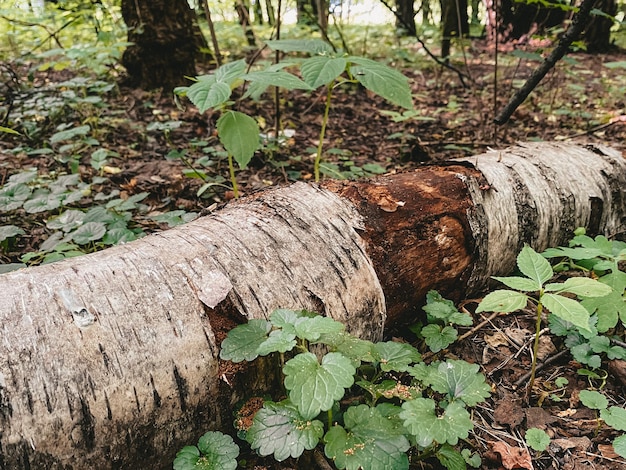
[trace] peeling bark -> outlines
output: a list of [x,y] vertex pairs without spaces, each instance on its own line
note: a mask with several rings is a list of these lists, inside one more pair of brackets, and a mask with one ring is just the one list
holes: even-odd
[[270,363],[248,368],[218,361],[219,345],[228,329],[248,318],[266,317],[274,308],[309,308],[344,322],[353,333],[375,340],[382,337],[384,323],[391,328],[416,317],[426,291],[435,288],[448,297],[458,298],[481,291],[493,275],[510,272],[520,247],[529,242],[537,250],[564,243],[577,226],[587,226],[591,233],[622,233],[626,223],[626,164],[619,152],[604,147],[535,143],[367,181],[325,183],[321,188],[302,183],[252,196],[184,226],[101,252],[49,265],[0,275],[0,458],[0,469],[169,468],[175,452],[183,445],[193,442],[207,429],[230,429],[232,404],[257,390],[270,390],[278,369]]

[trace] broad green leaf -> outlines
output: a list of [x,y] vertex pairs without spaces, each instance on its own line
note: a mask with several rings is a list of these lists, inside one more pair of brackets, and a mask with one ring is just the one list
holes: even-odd
[[540,429],[536,428],[531,428],[526,431],[525,437],[525,441],[529,447],[538,452],[542,452],[546,450],[550,442],[550,438],[548,434],[544,431]]
[[23,204],[31,195],[32,191],[28,185],[22,182],[11,182],[0,189],[0,211],[11,211],[20,208]]
[[349,334],[345,332],[330,334],[322,334],[317,342],[318,343],[329,345],[333,351],[341,353],[345,356],[352,360],[354,366],[359,367],[362,362],[375,362],[373,353],[375,344],[370,341],[361,339]]
[[612,69],[617,68],[621,68],[626,69],[626,61],[614,61],[612,62],[605,62],[603,65],[608,68]]
[[587,309],[577,301],[557,294],[546,293],[542,297],[543,305],[553,314],[567,321],[584,330],[589,330],[589,323],[590,315]]
[[619,270],[615,270],[610,273],[603,276],[598,279],[601,282],[609,286],[619,293],[623,293],[626,287],[626,273]]
[[435,290],[432,290],[427,293],[427,305],[422,308],[427,313],[430,323],[434,320],[441,320],[445,323],[458,324],[458,325],[469,326],[473,323],[471,316],[467,314],[459,312],[452,301],[445,299]]
[[606,397],[602,394],[596,391],[592,390],[581,390],[579,393],[579,397],[583,405],[591,409],[600,410],[606,409],[608,406],[608,401]]
[[469,413],[460,401],[451,402],[442,414],[438,414],[436,410],[436,402],[429,398],[419,398],[403,403],[400,417],[407,428],[415,438],[418,445],[426,447],[434,442],[439,444],[448,443],[455,446],[459,439],[465,439],[473,426]]
[[271,329],[271,323],[262,319],[252,319],[246,323],[237,326],[228,332],[227,336],[221,344],[220,358],[224,360],[230,360],[236,363],[244,361],[251,361],[258,357],[257,349],[266,340]]
[[334,58],[326,56],[316,56],[306,59],[301,65],[301,71],[303,78],[307,85],[314,89],[324,85],[329,85],[344,72],[347,65],[346,59],[342,58]]
[[230,97],[232,92],[229,84],[222,82],[216,82],[208,80],[201,80],[188,87],[187,96],[194,105],[198,108],[200,113],[203,113],[209,109],[218,107],[224,104]]
[[346,328],[343,324],[329,317],[316,316],[314,317],[304,317],[297,319],[294,326],[296,335],[300,338],[314,342],[320,338],[322,334],[340,333]]
[[476,313],[485,312],[513,312],[525,308],[528,302],[529,297],[522,293],[509,290],[496,290],[486,295],[476,308]]
[[52,194],[46,190],[40,190],[39,194],[36,194],[30,199],[24,202],[23,207],[26,212],[31,213],[37,213],[44,212],[56,209],[61,206],[62,195]]
[[173,470],[193,470],[199,468],[199,466],[196,466],[200,458],[200,452],[197,447],[193,446],[185,446],[178,452],[175,459],[173,463]]
[[243,113],[236,111],[227,111],[221,116],[217,122],[217,128],[220,141],[237,162],[242,169],[246,168],[260,144],[259,137],[260,130],[255,120]]
[[272,454],[277,461],[282,461],[290,457],[297,458],[306,450],[314,449],[324,433],[323,423],[317,420],[307,420],[300,415],[295,405],[288,400],[277,403],[266,401],[263,407],[256,413],[252,425],[246,433],[246,439],[261,456],[266,456]]
[[0,132],[8,133],[10,134],[17,135],[21,135],[18,131],[14,131],[16,130],[3,126],[0,126]]
[[84,245],[89,243],[93,241],[101,239],[105,234],[107,229],[104,223],[98,222],[88,222],[78,227],[75,231],[71,233],[71,240],[72,240],[79,245]]
[[521,251],[517,258],[517,264],[518,268],[522,274],[536,282],[537,285],[542,285],[553,277],[553,271],[551,265],[544,257],[527,245]]
[[394,422],[382,414],[378,407],[372,408],[366,405],[359,405],[348,408],[344,416],[345,428],[339,425],[334,426],[324,435],[325,449],[325,455],[333,461],[338,469],[357,470],[361,469],[378,470],[401,470],[410,468],[406,453],[410,446],[409,442],[403,434],[402,429],[392,423]]
[[258,355],[263,356],[276,352],[284,353],[293,349],[296,345],[295,334],[282,330],[275,330],[270,333],[268,338],[258,346],[257,351]]
[[131,241],[136,240],[140,236],[144,236],[143,232],[138,234],[131,230],[126,227],[115,227],[107,230],[105,234],[102,239],[102,242],[107,245],[116,245],[122,243],[127,243]]
[[431,373],[428,380],[433,390],[446,395],[451,400],[461,400],[469,406],[474,406],[484,401],[490,396],[491,387],[485,381],[484,377],[479,371],[479,365],[460,360],[448,360],[439,364],[437,368],[437,373]]
[[468,465],[469,465],[474,468],[479,468],[481,465],[481,458],[479,454],[477,453],[473,453],[468,449],[462,449],[461,454]]
[[61,230],[68,232],[82,225],[85,217],[85,213],[79,210],[65,210],[60,216],[48,219],[48,222],[46,223],[46,227],[53,230]]
[[599,368],[601,365],[601,357],[593,352],[590,344],[585,342],[574,346],[570,346],[570,351],[572,355],[575,360],[592,368],[595,369]]
[[1,242],[9,238],[16,237],[14,236],[25,234],[24,230],[14,225],[7,225],[3,226],[0,226],[0,242]]
[[425,340],[426,344],[433,353],[436,353],[446,348],[456,340],[458,336],[458,333],[456,329],[450,326],[441,327],[441,325],[429,324],[422,328],[421,333]]
[[466,470],[466,462],[464,458],[461,453],[456,450],[451,446],[447,444],[443,444],[436,452],[436,456],[440,463],[448,470]]
[[545,292],[567,292],[582,297],[602,297],[611,293],[613,288],[596,280],[584,277],[571,277],[562,283],[550,283],[545,286]]
[[613,450],[621,457],[626,459],[626,434],[618,437],[614,440],[612,444],[613,446]]
[[390,341],[386,342],[379,342],[374,345],[374,357],[380,364],[381,370],[386,372],[391,371],[403,372],[408,370],[410,365],[421,361],[421,355],[411,344]]
[[513,289],[524,292],[532,292],[537,291],[541,289],[541,285],[535,281],[531,279],[523,277],[515,276],[503,277],[499,277],[493,276],[493,280],[494,279],[500,282]]
[[358,65],[352,66],[350,71],[356,80],[369,90],[394,104],[402,107],[406,109],[413,109],[413,103],[411,91],[409,84],[408,78],[398,71],[383,64],[367,59],[355,57],[348,57],[349,61]]
[[85,136],[91,129],[89,125],[84,125],[82,126],[72,127],[72,128],[57,132],[50,137],[50,143],[54,144],[62,141],[72,139],[78,136]]
[[283,88],[289,90],[299,89],[304,90],[310,90],[311,88],[308,84],[296,76],[283,70],[275,70],[273,71],[266,70],[260,71],[251,72],[242,76],[242,78],[250,82],[263,84],[265,87],[272,86]]
[[207,432],[198,440],[198,448],[203,455],[200,461],[205,465],[198,468],[203,468],[219,470],[235,470],[237,467],[237,458],[239,454],[239,448],[234,442],[231,436],[218,432]]
[[605,421],[606,424],[617,430],[622,431],[626,431],[626,409],[620,407],[612,406],[607,409],[601,409],[600,414],[601,418]]
[[345,389],[353,385],[356,370],[349,359],[341,354],[332,352],[324,355],[321,365],[314,354],[308,352],[299,354],[287,362],[282,370],[285,376],[284,384],[289,393],[289,398],[297,407],[302,416],[306,419],[311,419],[317,416],[320,412],[329,410],[335,402],[341,399],[345,393]]
[[300,312],[295,311],[287,309],[275,309],[270,315],[270,320],[272,324],[276,327],[288,332],[295,334],[295,323],[301,316]]
[[318,39],[309,39],[305,40],[297,39],[293,40],[287,39],[281,40],[269,40],[265,43],[273,50],[277,50],[283,52],[305,52],[311,54],[311,55],[324,53],[329,54],[333,52],[332,47],[325,41]]
[[596,248],[582,247],[571,248],[563,247],[556,248],[550,248],[546,250],[543,254],[546,258],[563,257],[570,258],[576,260],[583,260],[592,259],[602,255],[602,251]]
[[247,65],[245,60],[241,59],[236,61],[227,63],[221,66],[215,70],[214,74],[216,82],[221,83],[226,83],[229,87],[239,79],[240,79],[242,75],[246,69]]

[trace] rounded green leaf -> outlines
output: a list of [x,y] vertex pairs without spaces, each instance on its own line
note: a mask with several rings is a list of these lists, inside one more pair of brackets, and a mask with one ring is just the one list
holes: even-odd
[[354,470],[362,469],[379,470],[401,470],[409,468],[409,464],[406,452],[410,448],[410,443],[404,435],[402,428],[395,425],[394,418],[384,416],[378,407],[372,408],[366,405],[349,407],[344,416],[345,428],[338,425],[333,426],[324,436],[325,448],[325,455],[334,461],[336,468]]
[[374,345],[374,352],[375,358],[380,364],[381,371],[392,371],[403,372],[408,370],[410,365],[421,361],[421,355],[418,350],[408,343],[403,343],[393,341],[379,342]]
[[527,445],[537,452],[542,452],[546,450],[550,442],[550,438],[548,434],[544,431],[540,429],[536,428],[531,428],[526,431],[525,438]]
[[245,168],[258,148],[260,144],[259,137],[260,130],[255,120],[246,114],[236,111],[227,111],[221,116],[217,122],[217,128],[220,141],[224,147],[233,157],[237,162],[241,168]]
[[539,254],[529,246],[527,244],[521,251],[517,258],[517,264],[520,272],[537,283],[538,285],[542,285],[553,277],[553,271],[551,265],[546,259],[546,258]]
[[459,399],[469,406],[474,406],[483,401],[490,396],[491,387],[485,381],[485,377],[479,372],[480,368],[477,364],[471,364],[462,360],[449,360],[441,363],[437,366],[436,372],[430,372],[428,380],[433,390],[446,395],[450,401]]
[[590,315],[587,309],[577,301],[557,294],[546,293],[542,297],[543,305],[553,314],[567,321],[584,330],[589,330],[589,323]]
[[75,231],[71,233],[71,240],[80,245],[84,245],[89,243],[93,241],[101,239],[105,234],[107,230],[105,224],[100,222],[88,222],[79,227]]
[[196,464],[196,469],[217,470],[235,470],[237,467],[237,458],[239,454],[239,447],[234,442],[231,436],[218,432],[207,432],[198,440],[198,448],[203,455]]
[[427,345],[432,352],[436,353],[444,349],[454,342],[458,338],[458,333],[456,329],[450,326],[443,327],[436,324],[429,324],[422,328],[421,332]]
[[329,317],[316,316],[314,317],[302,317],[297,319],[294,325],[296,334],[299,338],[313,342],[318,341],[322,334],[333,334],[342,332],[345,330],[345,326],[341,323]]
[[621,435],[614,440],[612,444],[613,444],[613,448],[616,453],[621,457],[626,459],[626,435]]
[[269,331],[271,330],[271,323],[262,319],[252,319],[245,324],[239,325],[228,332],[227,336],[221,344],[220,358],[224,360],[230,360],[235,363],[244,361],[251,361],[258,357],[258,349],[261,344],[267,340]]
[[476,309],[476,313],[487,311],[488,312],[513,312],[525,308],[528,302],[528,296],[522,293],[509,290],[495,290],[484,297]]
[[599,410],[606,409],[608,405],[608,401],[606,397],[602,394],[596,391],[590,390],[581,390],[579,393],[579,397],[582,403],[587,407],[593,409]]
[[617,430],[622,431],[626,431],[626,409],[620,407],[612,406],[607,409],[601,409],[601,417],[605,422],[608,425]]
[[257,354],[261,356],[265,356],[274,352],[284,353],[293,349],[296,345],[295,334],[282,330],[273,330],[267,339],[257,347]]
[[459,439],[466,438],[473,425],[469,415],[462,402],[457,401],[450,403],[442,414],[437,414],[435,401],[429,398],[418,398],[403,403],[400,417],[403,421],[405,426],[415,438],[418,445],[426,447],[434,442],[439,444],[448,443],[455,446]]
[[25,233],[22,229],[14,225],[6,225],[4,226],[0,226],[0,242],[5,240]]
[[356,370],[350,359],[339,353],[332,352],[325,355],[320,365],[316,356],[309,352],[299,354],[287,362],[282,370],[285,375],[284,385],[289,392],[289,398],[297,407],[301,415],[306,419],[311,419],[315,417],[322,411],[328,410],[333,406],[334,402],[344,397],[345,389],[353,385]]
[[200,457],[200,453],[196,446],[185,446],[178,452],[175,459],[173,463],[173,470],[192,470],[197,469],[196,465]]
[[311,450],[317,445],[324,433],[323,423],[317,420],[307,420],[300,415],[296,407],[288,399],[279,403],[265,402],[263,407],[256,413],[252,425],[246,434],[246,438],[253,448],[262,456],[273,454],[276,461],[282,461],[290,457],[297,458],[306,450]]
[[31,195],[31,188],[22,182],[13,182],[6,185],[0,190],[0,211],[11,211],[20,208],[23,204]]

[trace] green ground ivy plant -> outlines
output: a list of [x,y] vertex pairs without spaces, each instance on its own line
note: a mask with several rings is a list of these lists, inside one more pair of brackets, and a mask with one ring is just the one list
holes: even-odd
[[[223,65],[210,74],[196,77],[196,82],[188,87],[180,87],[175,90],[176,95],[185,96],[203,113],[211,108],[221,113],[217,123],[218,136],[229,156],[229,170],[234,191],[237,195],[237,185],[234,172],[233,158],[241,168],[245,168],[260,144],[258,123],[251,117],[232,108],[232,90],[244,82],[248,82],[248,88],[242,98],[258,99],[271,86],[290,90],[297,89],[311,91],[323,86],[327,87],[325,106],[314,166],[315,181],[319,181],[324,139],[328,121],[333,92],[336,86],[346,82],[357,83],[392,103],[407,109],[413,109],[412,98],[408,80],[403,74],[385,65],[363,57],[336,55],[332,50],[331,46],[324,41],[314,39],[310,40],[283,40],[267,41],[267,45],[274,50],[289,53],[293,52],[310,54],[307,58],[286,60],[259,70],[248,70],[248,66],[243,59]],[[286,69],[299,68],[301,78]]]
[[[425,365],[418,350],[409,344],[391,341],[375,343],[357,338],[346,332],[343,323],[310,312],[280,309],[273,312],[268,320],[254,319],[231,330],[223,342],[220,357],[235,362],[252,361],[261,356],[278,353],[283,364],[284,384],[281,401],[265,401],[262,408],[257,411],[250,427],[242,431],[244,438],[260,456],[273,455],[277,461],[298,457],[322,444],[326,458],[330,458],[338,469],[399,470],[410,468],[409,454],[416,461],[434,456],[447,468],[453,470],[465,469],[467,464],[478,466],[477,458],[467,448],[460,452],[455,449],[460,440],[465,439],[473,426],[468,409],[485,400],[490,395],[490,388],[477,366],[460,360],[449,360]],[[203,442],[181,449],[174,462],[174,470],[234,468],[236,461],[235,453],[228,459],[220,457],[220,467],[212,463],[215,445]],[[319,351],[319,345],[324,345],[325,354],[313,354],[312,347]],[[214,433],[210,440],[223,438],[220,433]]]
[[589,311],[577,300],[571,297],[589,298],[602,297],[609,295],[613,291],[611,287],[596,280],[585,277],[571,277],[560,283],[552,283],[548,282],[554,277],[554,270],[546,258],[536,252],[530,246],[524,246],[517,258],[517,266],[522,276],[493,277],[511,289],[496,290],[485,296],[476,309],[477,313],[486,311],[503,312],[512,312],[526,308],[529,302],[534,303],[536,314],[536,329],[533,350],[533,356],[528,390],[530,394],[534,383],[536,367],[536,362],[542,318],[544,307],[548,309],[552,317],[557,318],[580,331],[592,334],[593,327]]

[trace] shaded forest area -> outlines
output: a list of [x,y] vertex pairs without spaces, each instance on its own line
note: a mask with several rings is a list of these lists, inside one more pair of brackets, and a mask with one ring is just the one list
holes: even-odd
[[[316,153],[322,147],[321,180],[363,178],[409,171],[427,164],[504,148],[517,142],[548,141],[603,144],[626,152],[626,67],[623,2],[597,2],[594,20],[606,20],[599,10],[616,17],[600,28],[603,47],[586,49],[585,35],[576,39],[565,58],[556,64],[505,124],[495,125],[494,118],[556,47],[576,12],[563,7],[529,15],[531,4],[506,8],[495,18],[492,2],[465,4],[466,19],[455,2],[452,14],[448,3],[308,2],[237,2],[238,8],[218,2],[202,2],[187,11],[192,28],[184,45],[195,66],[171,65],[161,48],[151,59],[164,61],[154,79],[173,77],[166,87],[143,87],[132,62],[147,58],[130,43],[150,29],[141,10],[148,2],[4,2],[0,5],[0,127],[0,272],[82,255],[166,229],[220,209],[236,197],[299,181],[314,182]],[[474,313],[478,300],[466,299],[460,306],[481,327],[460,329],[467,335],[434,358],[460,358],[480,365],[492,388],[491,398],[474,412],[474,430],[466,442],[482,456],[481,468],[623,469],[624,461],[609,444],[619,433],[605,423],[600,426],[595,411],[580,404],[580,390],[600,390],[615,407],[624,407],[626,384],[623,361],[614,358],[594,368],[562,352],[568,350],[559,338],[541,354],[549,359],[529,407],[521,386],[529,368],[535,313],[528,307],[516,315],[486,317]],[[220,65],[244,59],[253,73],[277,62],[302,60],[307,54],[296,51],[279,54],[263,44],[276,39],[326,40],[341,54],[368,58],[403,73],[408,78],[414,109],[399,108],[345,74],[332,90],[332,102],[325,122],[328,88],[270,90],[255,100],[246,96],[248,83],[242,80],[233,87],[229,107],[253,118],[259,130],[258,147],[246,164],[231,164],[217,131],[220,108],[201,112],[184,96],[173,94],[173,86],[189,86],[194,82],[175,80],[209,74]],[[249,454],[241,467],[264,469],[311,468],[290,458],[281,463]],[[524,440],[525,429],[540,428],[550,434],[554,444],[543,452],[530,450]],[[610,331],[612,340],[625,342],[622,322]],[[519,454],[507,456],[492,442],[502,442]],[[420,339],[410,335],[402,340],[419,344]],[[127,28],[136,12],[142,20]],[[437,468],[437,462],[427,461],[425,468]],[[545,20],[523,24],[530,17]]]

